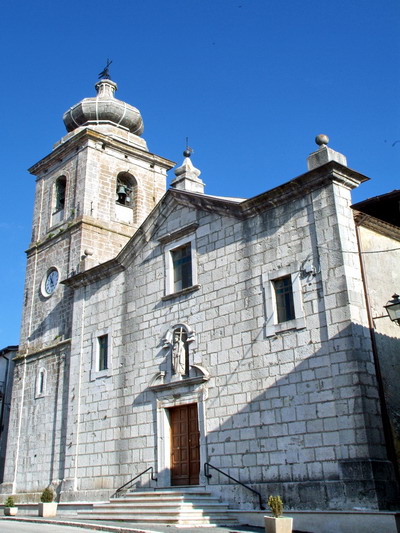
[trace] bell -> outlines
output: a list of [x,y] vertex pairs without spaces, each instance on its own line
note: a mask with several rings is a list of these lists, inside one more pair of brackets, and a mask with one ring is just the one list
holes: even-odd
[[122,185],[119,185],[117,190],[117,194],[119,195],[122,194],[126,195],[126,187]]

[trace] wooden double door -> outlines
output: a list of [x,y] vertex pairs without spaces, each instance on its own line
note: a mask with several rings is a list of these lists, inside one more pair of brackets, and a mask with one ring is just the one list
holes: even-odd
[[184,485],[195,485],[199,484],[200,459],[199,440],[198,415],[197,404],[189,404],[169,409],[171,434],[171,485],[175,486]]

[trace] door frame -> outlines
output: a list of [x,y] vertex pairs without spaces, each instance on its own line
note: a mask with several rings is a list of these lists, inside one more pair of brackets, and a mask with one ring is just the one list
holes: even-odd
[[199,452],[200,459],[199,470],[199,485],[206,485],[206,480],[203,470],[203,464],[207,461],[206,444],[205,401],[206,396],[205,391],[199,391],[179,398],[161,398],[157,399],[157,448],[158,474],[159,486],[171,486],[171,432],[169,412],[170,408],[191,404],[197,404],[197,409],[199,436]]

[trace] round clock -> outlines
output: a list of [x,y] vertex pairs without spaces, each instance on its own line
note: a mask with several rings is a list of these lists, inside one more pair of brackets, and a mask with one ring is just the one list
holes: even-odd
[[59,273],[57,269],[53,267],[48,272],[42,283],[42,291],[45,296],[49,296],[53,294],[57,286],[59,279]]

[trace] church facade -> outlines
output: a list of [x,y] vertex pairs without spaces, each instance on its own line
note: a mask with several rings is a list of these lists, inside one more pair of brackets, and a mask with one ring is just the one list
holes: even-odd
[[[52,484],[61,501],[95,501],[107,499],[116,489],[151,466],[157,474],[157,482],[143,475],[138,484],[159,487],[205,485],[234,506],[253,507],[255,497],[214,470],[208,479],[208,464],[265,494],[280,494],[289,508],[305,509],[390,508],[396,497],[396,466],[387,444],[394,432],[382,416],[382,397],[369,320],[369,310],[350,191],[369,179],[348,167],[345,158],[327,146],[327,139],[319,135],[319,149],[308,158],[308,172],[250,200],[206,195],[199,171],[192,164],[189,151],[166,192],[166,175],[175,163],[150,152],[142,136],[143,124],[139,111],[115,98],[116,83],[104,78],[96,85],[97,97],[83,99],[63,115],[68,132],[48,155],[29,170],[37,179],[32,240],[29,246],[21,338],[15,369],[10,427],[2,492],[30,495]],[[394,228],[386,228],[389,250],[400,240]],[[394,324],[386,335],[399,339]],[[389,276],[388,287],[399,281]]]

